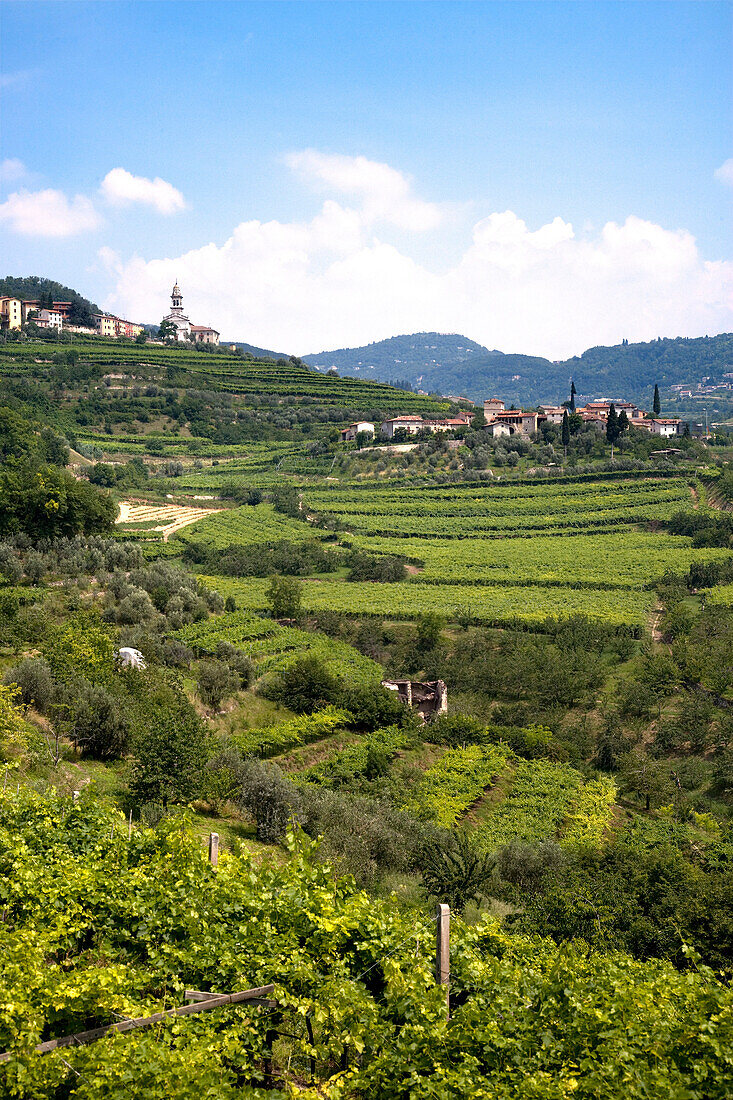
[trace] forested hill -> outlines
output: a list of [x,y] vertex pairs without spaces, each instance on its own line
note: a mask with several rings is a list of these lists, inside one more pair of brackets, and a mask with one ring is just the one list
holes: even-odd
[[407,381],[424,389],[440,389],[445,393],[443,379],[450,377],[454,370],[469,375],[476,361],[485,361],[493,357],[501,358],[501,353],[491,351],[468,338],[455,334],[449,335],[431,332],[413,334],[397,336],[359,348],[343,349],[304,356],[303,360],[311,366],[324,370],[334,368],[343,373],[386,381],[397,379]]
[[559,401],[567,397],[570,376],[574,378],[580,397],[621,396],[649,404],[655,383],[664,388],[678,382],[694,384],[706,377],[718,382],[726,372],[733,371],[733,334],[729,333],[709,337],[661,339],[649,342],[590,348],[579,357],[556,363],[540,357],[491,351],[461,336],[421,333],[395,338],[355,349],[346,349],[303,357],[310,365],[338,369],[340,373],[384,379],[402,378],[425,390],[464,395],[478,401],[494,393],[516,403],[531,404],[540,401]]
[[28,300],[39,299],[43,305],[50,306],[53,301],[68,301],[72,302],[70,314],[72,322],[87,325],[92,323],[92,315],[99,312],[99,307],[73,289],[51,279],[37,276],[7,276],[0,279],[0,296],[9,295]]

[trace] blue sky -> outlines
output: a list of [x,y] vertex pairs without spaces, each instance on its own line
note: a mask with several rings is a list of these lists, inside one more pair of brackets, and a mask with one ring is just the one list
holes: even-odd
[[160,320],[172,275],[181,279],[189,311],[232,337],[303,352],[390,335],[416,327],[458,331],[493,346],[559,356],[624,336],[693,335],[730,326],[731,201],[731,6],[726,3],[404,3],[6,2],[0,8],[2,41],[2,154],[6,167],[0,209],[0,243],[6,272],[48,274],[137,319]]

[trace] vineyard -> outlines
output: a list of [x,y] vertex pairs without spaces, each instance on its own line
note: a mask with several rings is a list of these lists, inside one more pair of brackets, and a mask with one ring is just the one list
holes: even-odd
[[[705,968],[682,975],[665,961],[646,961],[505,933],[490,916],[471,927],[454,918],[452,930],[451,1019],[446,1021],[445,996],[432,977],[434,926],[428,913],[402,912],[391,899],[369,898],[348,879],[335,881],[305,838],[290,837],[290,858],[255,866],[244,852],[223,854],[216,872],[184,820],[174,817],[156,830],[129,828],[121,814],[93,802],[31,792],[0,794],[0,862],[4,876],[0,1048],[10,1056],[0,1067],[0,1088],[5,1096],[95,1100],[122,1093],[131,1100],[261,1097],[272,1087],[273,1095],[338,1100],[368,1096],[399,1100],[414,1096],[500,1100],[515,1096],[608,1100],[671,1096],[724,1100],[733,1088],[730,988]],[[272,1008],[236,1003],[81,1045],[72,1043],[47,1055],[34,1054],[35,1043],[181,1006],[185,989],[227,992],[274,984]]]
[[520,537],[542,531],[581,531],[597,528],[610,529],[667,517],[690,500],[689,488],[683,478],[649,478],[641,480],[630,479],[621,483],[586,482],[557,485],[550,482],[451,487],[421,490],[419,496],[401,487],[376,489],[307,491],[306,502],[309,510],[339,518],[352,532],[372,536],[402,538],[462,538],[471,533],[494,534],[503,538]]
[[274,542],[285,540],[293,542],[314,537],[317,533],[304,522],[287,517],[274,511],[271,504],[262,503],[254,506],[247,505],[231,509],[200,519],[195,526],[180,533],[179,539],[203,544],[214,549],[222,549],[234,545]]
[[271,619],[259,618],[247,611],[224,612],[206,621],[191,624],[171,634],[199,654],[213,654],[222,641],[237,647],[254,661],[258,676],[282,670],[297,657],[309,653],[323,658],[337,675],[345,676],[350,683],[367,684],[379,683],[383,674],[382,668],[347,644],[321,634],[284,626]]
[[[480,822],[476,832],[478,843],[490,852],[512,840],[535,842],[556,838],[564,820],[569,817],[576,799],[583,805],[583,777],[573,767],[544,760],[517,762],[510,780],[509,791],[498,805],[492,805],[484,817],[479,811]],[[587,819],[590,835],[595,836],[597,832],[596,816],[583,811],[583,820]],[[583,833],[578,816],[574,834],[577,840]],[[610,806],[605,806],[604,828],[610,813]]]
[[[427,612],[437,612],[452,619],[467,619],[478,623],[504,625],[523,620],[538,623],[549,617],[583,615],[617,625],[641,625],[654,601],[653,593],[640,593],[630,590],[555,588],[487,584],[466,588],[450,584],[422,584],[418,579],[402,583],[384,583],[332,581],[304,581],[302,606],[306,612],[333,611],[343,614],[412,620]],[[260,612],[268,608],[267,579],[207,576],[202,578],[206,585],[225,597],[232,596],[239,607]]]
[[[438,403],[429,398],[406,391],[398,391],[386,384],[349,378],[334,378],[288,360],[250,359],[225,353],[207,354],[188,349],[126,345],[113,341],[86,339],[74,344],[80,366],[98,367],[103,371],[114,371],[124,379],[142,382],[165,376],[168,385],[234,394],[242,397],[266,395],[291,400],[311,400],[352,410],[413,413],[430,411],[434,414],[448,411],[448,402]],[[53,363],[54,347],[34,344],[4,344],[0,349],[0,375],[12,378],[35,377]]]
[[420,816],[434,820],[437,824],[447,828],[454,825],[494,782],[497,776],[507,765],[507,749],[492,745],[452,749],[444,753],[436,764],[431,767],[409,794],[405,802],[405,808]]

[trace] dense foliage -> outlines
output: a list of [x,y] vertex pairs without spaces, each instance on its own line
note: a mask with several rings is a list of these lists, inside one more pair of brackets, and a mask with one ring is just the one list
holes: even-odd
[[[486,1098],[574,1096],[596,1100],[666,1096],[722,1100],[733,1087],[731,992],[706,968],[681,976],[668,962],[637,963],[618,953],[600,954],[503,933],[490,918],[471,928],[453,920],[450,1021],[446,1022],[444,994],[434,985],[430,965],[432,938],[428,915],[401,914],[390,901],[376,901],[312,862],[308,844],[292,840],[290,859],[255,868],[245,854],[223,856],[217,874],[208,866],[202,846],[179,821],[168,820],[155,832],[135,829],[129,841],[123,818],[92,803],[32,794],[0,797],[0,855],[4,916],[0,957],[0,1045],[12,1055],[0,1069],[6,1096],[91,1099],[123,1092],[129,1098],[261,1096],[266,1085],[276,1086],[271,1095],[344,1098],[374,1094],[392,1100],[414,1096]],[[184,988],[232,991],[273,981],[279,1008],[228,1007],[44,1056],[33,1056],[33,1045],[40,1040],[181,1004]],[[267,1061],[267,1031],[276,1034],[271,1070]],[[307,1087],[312,1068],[320,1087]]]

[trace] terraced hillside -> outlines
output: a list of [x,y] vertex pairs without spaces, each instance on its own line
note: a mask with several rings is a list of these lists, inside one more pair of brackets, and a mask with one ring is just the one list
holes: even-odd
[[[353,548],[378,557],[397,557],[411,563],[406,579],[393,583],[346,580],[341,572],[303,581],[303,606],[306,611],[411,619],[432,611],[454,620],[497,625],[580,614],[612,623],[641,627],[656,600],[651,586],[667,571],[686,573],[693,561],[725,560],[730,555],[726,548],[693,548],[690,539],[657,529],[659,522],[692,501],[690,486],[683,476],[619,476],[608,480],[581,478],[564,484],[551,481],[488,483],[421,487],[419,494],[402,483],[326,486],[303,490],[304,511],[339,528],[337,547]],[[300,541],[325,534],[317,527],[279,515],[267,504],[227,511],[188,528],[180,538],[218,550],[261,541]],[[267,608],[267,580],[258,577],[208,576],[205,582],[244,608],[257,611]]]
[[[309,368],[297,359],[258,359],[222,352],[213,353],[161,346],[125,344],[111,340],[83,338],[60,355],[73,354],[75,374],[95,376],[113,375],[112,384],[122,388],[126,383],[165,382],[168,386],[233,394],[240,398],[259,395],[296,400],[305,400],[356,411],[380,410],[385,413],[403,412],[410,413],[445,410],[448,406],[408,391],[397,390],[384,383],[334,377]],[[52,344],[11,343],[0,346],[0,374],[8,378],[35,379],[53,375],[57,350]]]

